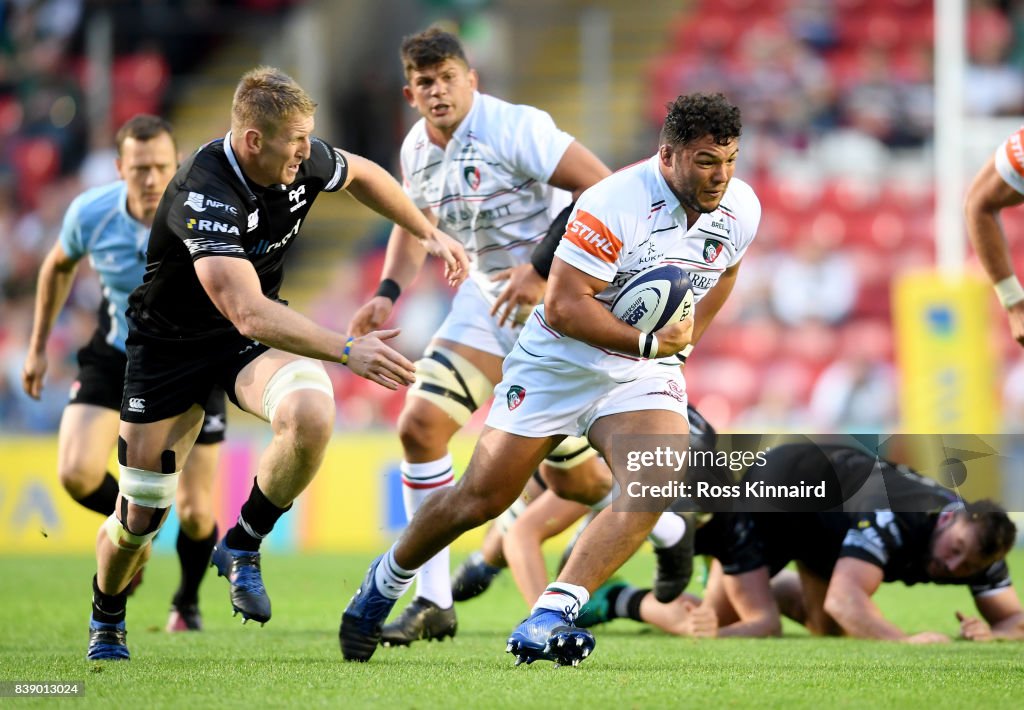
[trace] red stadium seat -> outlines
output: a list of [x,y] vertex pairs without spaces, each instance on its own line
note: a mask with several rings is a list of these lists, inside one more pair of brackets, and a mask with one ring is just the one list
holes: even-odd
[[34,137],[17,141],[12,150],[12,163],[17,176],[17,198],[21,210],[33,209],[37,206],[39,191],[44,185],[56,176],[60,168],[60,153],[54,141],[45,137]]

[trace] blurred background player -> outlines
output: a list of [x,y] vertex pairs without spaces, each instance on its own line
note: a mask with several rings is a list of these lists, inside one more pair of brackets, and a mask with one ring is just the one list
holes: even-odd
[[238,406],[272,424],[273,438],[260,460],[255,481],[236,523],[215,546],[212,561],[229,582],[232,608],[246,620],[269,621],[271,608],[260,570],[260,544],[318,471],[334,426],[333,387],[320,360],[342,363],[358,375],[391,389],[413,383],[414,365],[384,343],[398,331],[381,332],[356,338],[321,327],[279,301],[285,258],[318,194],[346,189],[356,199],[403,226],[427,244],[425,250],[444,258],[453,284],[464,274],[465,258],[460,245],[426,221],[387,172],[369,160],[334,148],[312,135],[316,104],[289,75],[264,65],[243,74],[233,97],[229,134],[202,146],[179,168],[157,210],[149,246],[145,279],[129,298],[126,376],[118,446],[121,481],[120,506],[99,531],[88,659],[127,660],[124,589],[163,522],[177,486],[179,468],[195,442],[202,421],[200,404],[219,385]]
[[965,220],[968,236],[986,273],[993,283],[998,298],[1007,313],[1011,336],[1024,346],[1024,291],[1015,272],[1009,249],[1000,219],[1000,211],[1024,203],[1024,128],[1020,128],[1005,140],[977,174],[969,188],[965,202]]
[[[965,503],[955,493],[903,466],[897,466],[855,447],[788,444],[771,449],[755,476],[767,482],[824,481],[839,484],[841,508],[820,512],[739,512],[715,515],[713,521],[730,520],[712,539],[699,529],[695,546],[700,553],[709,542],[719,546],[705,600],[696,611],[683,600],[666,606],[646,597],[646,591],[613,584],[601,589],[583,619],[589,624],[623,616],[650,623],[678,635],[759,635],[759,624],[749,625],[749,620],[782,614],[806,626],[812,633],[924,643],[948,642],[946,635],[931,630],[909,635],[885,617],[871,598],[883,582],[954,584],[968,586],[981,617],[967,617],[957,611],[962,637],[971,640],[1024,639],[1024,614],[1010,578],[1005,558],[1015,540],[1016,528],[1002,509],[990,502]],[[709,606],[718,624],[709,625],[698,609]],[[796,572],[783,569],[791,562],[796,562]]]
[[[733,177],[741,128],[739,110],[720,95],[680,95],[669,107],[657,155],[614,174],[583,193],[570,215],[565,235],[559,242],[543,302],[532,312],[503,368],[503,377],[468,470],[455,487],[435,492],[414,517],[400,540],[373,564],[342,617],[340,633],[343,654],[347,660],[368,661],[380,637],[380,625],[395,601],[409,586],[417,568],[462,533],[496,517],[516,499],[535,467],[567,436],[586,435],[621,479],[654,485],[679,480],[684,472],[668,467],[654,467],[635,473],[620,469],[631,435],[668,436],[682,450],[688,439],[685,384],[676,356],[699,334],[691,317],[647,335],[613,316],[608,308],[622,283],[646,266],[668,260],[689,271],[696,301],[709,294],[707,319],[713,317],[732,289],[741,259],[754,238],[760,217],[760,206],[750,186]],[[572,623],[591,592],[636,551],[670,501],[658,499],[635,507],[605,508],[586,529],[556,583],[549,585],[529,616],[508,638],[507,649],[522,663],[541,659],[575,666],[595,648],[593,635]]]
[[[406,100],[422,117],[407,134],[400,151],[404,190],[433,224],[438,224],[462,242],[470,259],[470,278],[460,286],[447,317],[417,366],[417,382],[409,391],[398,425],[404,456],[401,466],[405,509],[409,520],[429,494],[454,484],[449,440],[489,398],[501,377],[501,362],[513,347],[523,320],[543,296],[547,270],[539,274],[530,257],[548,232],[554,234],[547,247],[553,251],[571,209],[570,200],[611,172],[600,160],[570,135],[558,129],[548,114],[529,106],[516,106],[477,91],[478,75],[469,65],[458,37],[434,27],[403,39],[400,53],[407,84],[402,90]],[[390,646],[454,635],[457,623],[452,599],[448,547],[419,569],[416,597],[397,619],[384,628],[382,640]],[[398,225],[391,232],[381,283],[375,296],[354,315],[349,330],[356,335],[383,326],[402,290],[413,282],[424,260],[424,249]],[[606,496],[610,475],[584,439],[573,438],[552,454],[544,474],[565,494],[594,503]],[[676,525],[675,541],[682,538],[682,525]]]
[[[149,233],[160,199],[177,168],[178,154],[170,123],[153,115],[136,115],[116,132],[116,169],[122,180],[81,194],[67,210],[58,241],[49,252],[40,270],[30,345],[23,371],[23,387],[29,396],[40,398],[48,365],[45,345],[71,288],[81,258],[88,257],[104,288],[97,327],[89,343],[78,352],[79,372],[60,423],[58,450],[58,475],[62,485],[76,502],[107,517],[114,513],[119,483],[106,469],[117,435],[126,364],[125,343],[127,328],[125,314],[129,293],[143,281]],[[210,395],[198,444],[186,461],[176,501],[180,525],[176,546],[181,566],[181,581],[173,599],[167,631],[200,630],[198,593],[216,537],[212,496],[220,443],[224,439],[226,396],[219,389]]]

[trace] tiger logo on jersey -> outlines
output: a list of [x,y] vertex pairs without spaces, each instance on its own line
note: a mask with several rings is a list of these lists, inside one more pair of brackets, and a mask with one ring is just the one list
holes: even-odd
[[507,395],[507,402],[509,411],[514,410],[520,406],[525,399],[526,393],[525,389],[520,386],[514,385],[509,388]]
[[479,187],[481,182],[481,174],[479,169],[475,166],[466,166],[463,172],[465,180],[472,190],[476,191]]
[[716,240],[708,238],[705,241],[703,249],[703,257],[706,263],[712,263],[717,259],[723,248],[723,244]]

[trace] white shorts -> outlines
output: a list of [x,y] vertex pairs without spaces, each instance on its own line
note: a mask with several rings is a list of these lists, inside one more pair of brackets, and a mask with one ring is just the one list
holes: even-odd
[[517,346],[504,362],[502,381],[496,386],[492,406],[486,421],[488,426],[521,436],[539,438],[560,434],[572,436],[585,436],[595,421],[604,416],[631,411],[664,410],[678,413],[687,422],[687,398],[684,379],[679,367],[663,365],[652,361],[637,379],[624,383],[616,382],[603,373],[585,370],[572,363],[548,357],[535,357]]
[[458,343],[503,358],[511,351],[522,329],[521,325],[513,327],[507,323],[500,328],[497,324],[497,319],[490,315],[491,304],[487,300],[477,284],[471,279],[466,279],[458,288],[451,305],[451,310],[434,336],[435,339],[443,339]]

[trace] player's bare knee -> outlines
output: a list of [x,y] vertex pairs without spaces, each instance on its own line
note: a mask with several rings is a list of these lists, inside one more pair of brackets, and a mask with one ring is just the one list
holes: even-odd
[[438,418],[448,418],[443,412],[420,406],[406,406],[400,415],[398,423],[398,432],[401,443],[406,455],[415,459],[430,459],[435,457],[436,452],[440,449],[446,450],[448,442],[448,427],[442,425]]
[[279,368],[265,385],[263,396],[263,415],[272,425],[276,436],[289,438],[303,451],[310,449],[317,458],[322,454],[332,433],[335,415],[333,386],[321,363],[299,358]]
[[272,422],[275,436],[287,439],[293,442],[298,449],[314,453],[318,456],[325,450],[332,434],[335,414],[333,404],[320,394],[312,391],[300,391],[292,394],[279,405]]
[[214,518],[209,506],[193,501],[179,502],[177,508],[180,528],[188,537],[194,540],[207,537],[214,526]]
[[94,481],[92,476],[88,475],[85,470],[79,467],[69,466],[62,466],[58,468],[58,478],[61,485],[73,499],[78,500],[88,495],[97,489],[102,482],[102,474],[98,479]]

